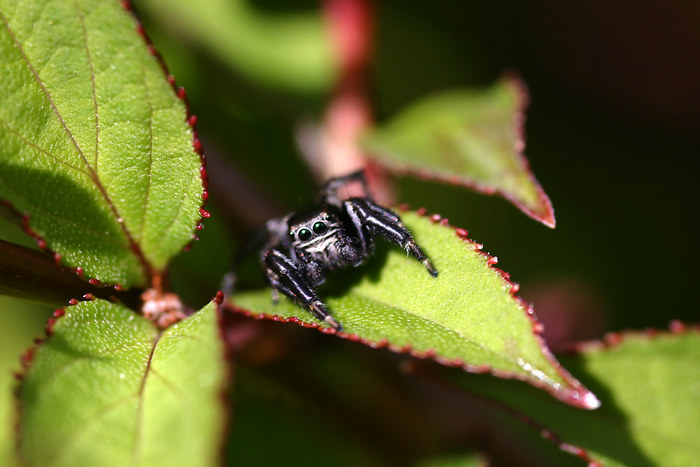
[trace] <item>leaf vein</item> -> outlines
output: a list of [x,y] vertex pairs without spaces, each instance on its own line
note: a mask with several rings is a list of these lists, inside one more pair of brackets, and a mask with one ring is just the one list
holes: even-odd
[[[94,176],[96,180],[99,180],[98,164],[100,128],[99,109],[96,88],[96,78],[94,69],[94,65],[91,54],[89,44],[87,30],[85,23],[85,18],[83,14],[78,14],[80,21],[82,30],[86,57],[88,66],[91,83],[91,91],[94,109],[95,121],[95,139],[94,172]],[[76,10],[78,7],[76,1]]]
[[54,379],[58,377],[62,373],[68,370],[78,363],[86,361],[96,360],[100,360],[99,357],[124,350],[134,349],[139,347],[143,347],[144,343],[139,343],[135,344],[129,344],[119,347],[108,349],[102,351],[96,352],[92,355],[76,357],[70,361],[54,369],[50,375],[46,379],[43,384],[48,387]]
[[153,357],[161,335],[159,334],[154,338],[150,352],[147,360],[146,365],[139,389],[137,393],[138,399],[137,412],[135,424],[133,449],[132,454],[132,465],[139,465],[138,458],[141,448],[141,438],[143,426],[144,398],[145,389],[148,378],[152,370]]
[[447,332],[456,335],[467,344],[474,346],[478,349],[497,357],[502,357],[492,349],[483,346],[483,344],[477,342],[468,337],[457,330],[449,328],[443,324],[427,316],[420,315],[387,302],[356,291],[351,293],[369,302],[375,302],[398,311],[400,313],[405,313],[418,318],[429,322],[441,328]]
[[91,169],[90,164],[72,132],[68,126],[63,116],[59,110],[54,99],[43,80],[25,52],[24,48],[17,37],[3,13],[0,11],[0,15],[7,31],[14,43],[20,55],[48,102],[54,114],[63,128],[66,134],[89,170]]
[[151,187],[151,180],[153,161],[153,128],[154,108],[152,99],[148,85],[146,71],[141,63],[141,68],[145,93],[149,111],[148,126],[149,140],[147,173],[145,179],[146,186],[145,189],[143,209],[142,208],[141,215],[139,237],[142,238],[145,224],[146,213],[148,210],[149,199]]
[[6,188],[15,193],[16,196],[23,199],[28,205],[32,207],[43,216],[49,217],[66,223],[74,227],[78,230],[91,234],[106,241],[106,242],[123,248],[125,245],[117,240],[116,238],[106,235],[102,232],[87,228],[82,224],[68,218],[60,216],[51,212],[47,211],[40,206],[29,200],[24,194],[17,191],[4,179],[0,177],[0,183],[4,184]]
[[53,159],[57,162],[73,170],[75,170],[87,176],[91,175],[83,169],[75,166],[65,161],[60,158],[55,154],[41,147],[37,144],[33,142],[28,139],[17,130],[10,126],[8,122],[0,117],[0,123],[12,133],[16,135],[24,143],[34,148],[40,152]]
[[60,446],[62,450],[58,452],[53,460],[53,465],[60,465],[62,464],[61,460],[67,456],[83,436],[88,433],[89,429],[101,421],[104,417],[130,400],[138,395],[137,393],[130,393],[106,406],[83,421],[79,428],[71,438],[67,439],[65,443]]

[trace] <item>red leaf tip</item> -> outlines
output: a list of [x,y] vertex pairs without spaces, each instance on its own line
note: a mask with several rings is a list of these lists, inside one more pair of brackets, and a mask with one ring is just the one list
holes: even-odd
[[216,294],[213,300],[217,305],[221,305],[223,303],[224,299],[224,295],[222,291],[220,289]]

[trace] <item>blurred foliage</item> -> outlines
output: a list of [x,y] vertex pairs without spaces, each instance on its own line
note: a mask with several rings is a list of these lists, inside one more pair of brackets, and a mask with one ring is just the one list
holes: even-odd
[[4,297],[0,297],[0,465],[9,466],[15,465],[14,458],[15,438],[13,432],[17,418],[16,409],[13,396],[15,384],[14,375],[21,372],[20,355],[31,346],[34,339],[42,336],[45,324],[51,310],[44,306],[37,305],[26,301]]
[[527,418],[532,425],[551,432],[555,443],[565,442],[572,446],[585,449],[590,458],[604,466],[644,466],[663,465],[676,466],[693,465],[697,457],[696,433],[700,420],[700,394],[697,390],[697,383],[700,379],[700,369],[694,364],[700,347],[700,335],[697,330],[689,332],[661,333],[633,333],[617,335],[606,344],[590,345],[577,355],[561,355],[560,360],[601,398],[602,407],[594,411],[573,410],[529,388],[517,387],[492,378],[476,378],[472,375],[453,374],[456,385],[474,394],[502,402]]

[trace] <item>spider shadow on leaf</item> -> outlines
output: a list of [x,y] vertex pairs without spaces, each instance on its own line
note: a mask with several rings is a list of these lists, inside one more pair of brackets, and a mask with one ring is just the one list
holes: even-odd
[[322,299],[337,299],[347,295],[351,290],[363,280],[367,280],[372,283],[376,283],[381,279],[382,273],[387,262],[389,253],[392,247],[388,242],[380,241],[376,245],[375,252],[361,265],[355,268],[350,268],[330,274],[326,282],[318,288],[318,292]]

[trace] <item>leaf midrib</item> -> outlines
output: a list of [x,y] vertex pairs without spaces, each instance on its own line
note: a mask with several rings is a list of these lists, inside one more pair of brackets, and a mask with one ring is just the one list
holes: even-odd
[[132,465],[138,465],[137,461],[141,450],[141,445],[143,422],[144,400],[144,394],[147,380],[152,368],[153,357],[157,346],[163,332],[159,332],[155,337],[149,354],[144,372],[137,395],[138,400],[137,405],[136,425],[134,432],[134,438],[132,456]]
[[[131,251],[136,257],[149,278],[155,275],[153,268],[145,256],[141,247],[135,240],[125,222],[119,222],[122,217],[102,182],[96,169],[91,165],[59,110],[51,94],[27,55],[23,47],[2,11],[0,11],[0,16],[22,59],[26,64],[49,104],[53,112],[87,169],[87,174],[114,215],[117,222],[127,239]],[[73,2],[82,27],[83,41],[90,74],[92,94],[95,111],[95,164],[99,151],[99,108],[96,95],[96,87],[93,63],[88,44],[87,29],[85,25],[85,17],[79,10],[77,3]],[[152,159],[149,159],[149,174],[152,163]],[[151,145],[152,143],[152,131],[151,133]],[[26,138],[20,135],[22,139]]]

